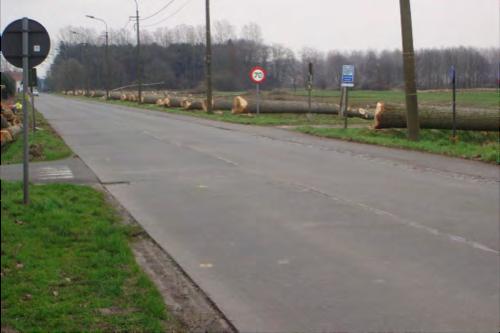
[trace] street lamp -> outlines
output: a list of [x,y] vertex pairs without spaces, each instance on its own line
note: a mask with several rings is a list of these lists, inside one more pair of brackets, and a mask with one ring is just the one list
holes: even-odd
[[92,19],[97,20],[103,23],[104,23],[105,27],[105,57],[106,77],[106,98],[109,99],[109,75],[109,53],[108,51],[109,47],[108,30],[108,26],[105,20],[96,17],[92,15],[86,15],[86,17]]

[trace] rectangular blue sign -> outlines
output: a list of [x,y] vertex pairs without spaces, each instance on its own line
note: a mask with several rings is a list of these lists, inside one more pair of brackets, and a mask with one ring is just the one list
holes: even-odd
[[355,70],[354,65],[343,65],[342,70],[342,75],[341,86],[344,87],[354,87],[354,76]]

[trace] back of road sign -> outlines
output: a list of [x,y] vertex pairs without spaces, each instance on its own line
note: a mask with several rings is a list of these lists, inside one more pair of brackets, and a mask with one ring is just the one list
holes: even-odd
[[[50,38],[45,28],[38,22],[28,18],[28,38],[29,44],[28,59],[29,57],[28,67],[32,68],[42,63],[46,58],[50,50]],[[3,55],[7,61],[16,67],[22,68],[23,51],[22,44],[22,35],[23,31],[22,26],[22,18],[11,23],[5,28],[1,37],[1,50]]]

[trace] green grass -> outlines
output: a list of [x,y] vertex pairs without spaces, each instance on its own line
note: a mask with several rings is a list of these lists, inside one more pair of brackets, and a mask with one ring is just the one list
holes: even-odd
[[[34,133],[30,128],[28,144],[41,144],[43,148],[43,155],[35,158],[30,158],[31,161],[51,161],[66,158],[72,155],[72,152],[62,139],[51,127],[41,113],[37,112],[36,113],[37,128],[42,128]],[[7,164],[22,163],[23,159],[23,135],[21,132],[15,141],[12,142],[2,149],[1,156],[1,164]]]
[[416,142],[408,141],[406,137],[406,130],[398,129],[376,130],[365,128],[346,129],[316,128],[306,126],[295,129],[300,132],[318,136],[392,147],[403,148],[447,155],[457,157],[479,160],[492,163],[500,163],[499,150],[499,134],[494,132],[457,131],[458,141],[454,144],[451,139],[451,131],[447,130],[421,130],[421,136],[420,141]]
[[86,331],[107,332],[160,332],[178,325],[167,312],[161,296],[147,277],[139,268],[128,245],[132,227],[127,227],[119,223],[119,218],[111,207],[105,202],[103,194],[89,187],[64,184],[38,185],[30,187],[31,201],[29,206],[22,205],[22,184],[18,182],[1,182],[1,272],[1,325],[23,332],[82,332]]
[[[405,104],[405,98],[404,91],[398,90],[379,91],[359,90],[350,90],[349,95],[350,104],[354,106],[361,106],[372,105],[379,101],[383,101],[390,104]],[[499,96],[497,91],[491,90],[457,90],[457,107],[469,107],[492,108],[498,108],[499,104]],[[419,91],[418,96],[419,104],[423,106],[450,106],[452,97],[451,91],[442,91]],[[319,101],[323,101],[338,102],[340,98],[340,91],[324,90],[313,90],[312,96]],[[307,90],[297,90],[297,92],[289,91],[288,94],[303,97],[307,96]]]

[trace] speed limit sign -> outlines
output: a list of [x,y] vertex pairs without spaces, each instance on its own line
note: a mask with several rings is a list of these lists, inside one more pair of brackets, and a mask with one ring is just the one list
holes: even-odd
[[257,66],[256,65],[250,72],[250,77],[253,82],[257,84],[263,83],[264,82],[266,78],[266,74],[267,74],[264,68]]

